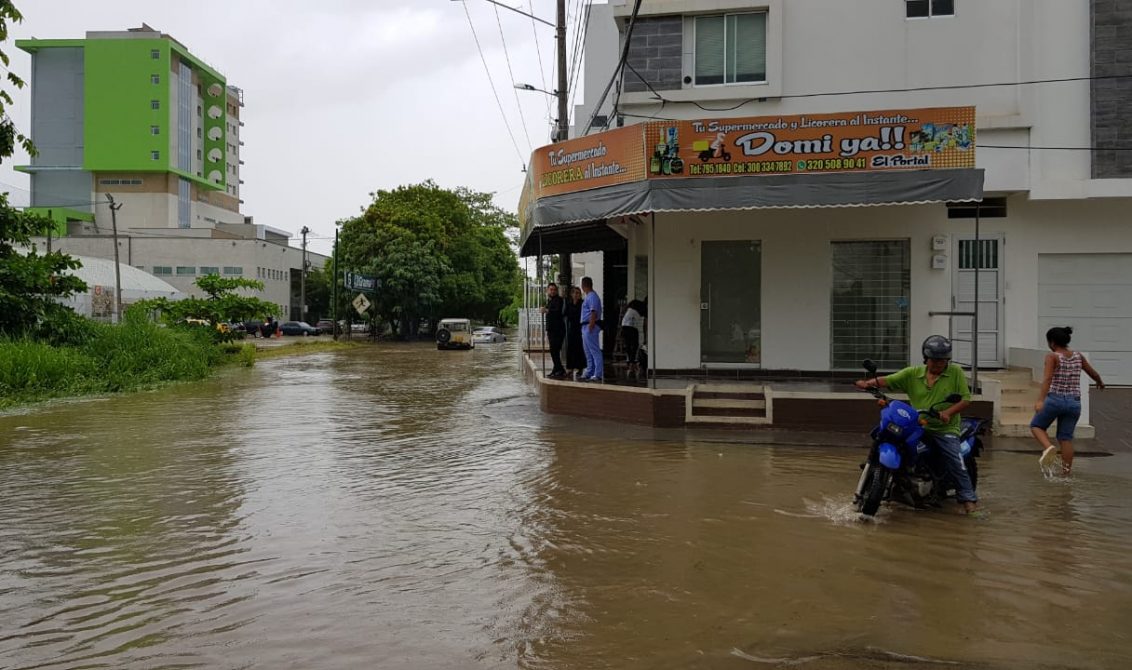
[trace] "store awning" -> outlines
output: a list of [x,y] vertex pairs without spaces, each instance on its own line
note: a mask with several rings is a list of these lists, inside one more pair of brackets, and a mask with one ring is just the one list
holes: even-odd
[[606,221],[617,217],[650,213],[743,210],[779,208],[826,208],[922,204],[979,201],[983,196],[984,171],[979,168],[769,175],[742,177],[729,176],[645,180],[541,198],[530,204],[528,233],[522,244],[521,256],[543,253],[569,253],[604,249],[601,245],[623,239],[605,225]]

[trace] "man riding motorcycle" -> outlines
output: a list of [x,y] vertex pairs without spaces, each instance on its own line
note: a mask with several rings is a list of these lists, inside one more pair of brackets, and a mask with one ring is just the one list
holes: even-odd
[[862,389],[881,387],[908,394],[910,404],[917,409],[926,410],[943,405],[950,394],[959,394],[963,399],[938,413],[938,419],[930,416],[924,429],[938,448],[943,463],[956,485],[956,497],[966,514],[973,514],[977,509],[977,498],[962,458],[960,442],[961,422],[960,412],[970,405],[970,392],[964,372],[960,366],[951,363],[952,345],[948,338],[938,335],[931,335],[921,345],[925,365],[911,366],[888,376],[856,381],[855,385]]

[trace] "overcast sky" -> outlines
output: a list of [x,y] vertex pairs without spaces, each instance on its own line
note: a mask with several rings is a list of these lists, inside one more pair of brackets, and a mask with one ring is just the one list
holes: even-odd
[[[531,148],[548,143],[553,100],[541,93],[513,91],[500,33],[501,23],[516,80],[553,91],[554,29],[500,8],[481,0],[465,0],[522,157],[517,154],[506,129],[475,46],[463,3],[450,0],[202,0],[176,3],[147,0],[15,0],[25,20],[12,27],[6,48],[13,72],[30,79],[30,56],[14,47],[15,38],[82,38],[87,30],[120,30],[146,24],[175,38],[245,91],[243,142],[243,212],[261,223],[295,232],[307,224],[317,237],[332,239],[335,220],[356,214],[374,190],[433,179],[443,187],[464,186],[495,193],[497,204],[514,212],[524,175],[520,172]],[[0,185],[17,205],[29,204],[28,178],[10,167],[29,160],[19,154],[0,167]],[[13,92],[17,104],[9,113],[23,131],[29,129],[29,92]],[[555,0],[529,0],[536,15],[554,21]],[[312,250],[328,253],[332,242],[323,239],[312,242]],[[571,26],[579,0],[567,0]],[[528,0],[506,0],[529,11]],[[540,75],[536,34],[545,70]]]

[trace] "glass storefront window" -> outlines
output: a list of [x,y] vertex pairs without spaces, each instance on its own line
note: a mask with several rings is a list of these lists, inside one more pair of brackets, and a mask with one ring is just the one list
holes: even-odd
[[908,365],[909,339],[910,270],[910,244],[908,240],[890,241],[856,241],[832,242],[833,278],[831,296],[831,364],[833,369],[859,370],[864,359],[873,359],[881,370],[896,370]]

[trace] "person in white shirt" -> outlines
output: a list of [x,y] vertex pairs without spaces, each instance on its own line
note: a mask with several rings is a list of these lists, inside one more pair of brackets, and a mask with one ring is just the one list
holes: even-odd
[[646,310],[644,303],[635,299],[628,303],[621,323],[621,332],[628,364],[628,373],[639,373],[638,361],[637,357],[640,339],[640,333],[644,323],[644,314]]

